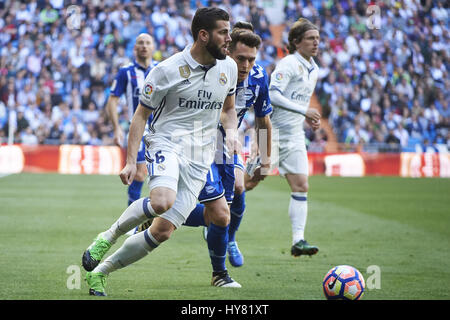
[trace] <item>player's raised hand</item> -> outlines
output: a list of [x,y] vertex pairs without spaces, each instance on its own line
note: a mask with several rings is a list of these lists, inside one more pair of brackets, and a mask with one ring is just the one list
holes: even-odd
[[130,185],[134,179],[137,169],[136,164],[129,164],[127,163],[125,167],[122,170],[119,175],[123,184],[126,185]]
[[308,108],[308,110],[306,112],[305,117],[308,119],[318,121],[320,120],[321,116],[320,112],[316,109],[312,108]]
[[114,131],[114,136],[113,140],[115,145],[119,147],[123,147],[124,137],[124,133],[120,126],[115,130]]

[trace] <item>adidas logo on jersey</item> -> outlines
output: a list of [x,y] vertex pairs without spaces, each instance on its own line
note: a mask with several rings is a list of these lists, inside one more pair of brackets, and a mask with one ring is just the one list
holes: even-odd
[[182,85],[189,85],[192,83],[188,80],[190,79],[186,79],[182,81],[181,84]]

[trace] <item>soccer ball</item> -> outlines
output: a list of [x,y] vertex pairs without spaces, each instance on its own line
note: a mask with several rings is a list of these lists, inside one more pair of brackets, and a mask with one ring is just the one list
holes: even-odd
[[361,299],[364,293],[365,283],[363,276],[356,268],[346,265],[341,265],[331,268],[323,279],[323,289],[325,296],[328,300],[357,300]]

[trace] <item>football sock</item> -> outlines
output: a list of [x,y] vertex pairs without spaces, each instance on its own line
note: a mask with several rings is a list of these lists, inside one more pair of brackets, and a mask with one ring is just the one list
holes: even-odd
[[112,243],[113,243],[122,235],[149,219],[157,216],[151,205],[150,200],[147,196],[146,198],[142,198],[135,201],[128,207],[114,224],[106,231],[102,233],[102,237]]
[[113,254],[107,258],[94,269],[93,272],[101,272],[107,275],[116,270],[127,266],[141,259],[158,246],[159,244],[151,234],[149,228],[146,231],[135,234],[127,238],[119,249]]
[[128,188],[128,206],[132,203],[140,198],[142,186],[143,186],[143,181],[139,181],[133,180],[133,181],[129,187]]
[[223,227],[210,223],[208,230],[207,238],[207,242],[210,256],[213,272],[218,272],[226,270],[225,262],[226,258],[226,254],[228,239],[228,227]]
[[241,194],[235,194],[234,197],[233,201],[230,208],[230,222],[229,229],[228,233],[229,237],[228,241],[230,242],[235,241],[235,235],[239,227],[242,220],[245,209],[245,191]]
[[190,214],[186,220],[183,224],[183,225],[195,227],[202,226],[206,226],[204,218],[204,205],[202,204],[197,204],[193,211]]
[[304,233],[307,217],[307,192],[292,192],[290,201],[289,206],[289,216],[291,221],[292,229],[292,237],[293,245],[299,241],[304,239]]

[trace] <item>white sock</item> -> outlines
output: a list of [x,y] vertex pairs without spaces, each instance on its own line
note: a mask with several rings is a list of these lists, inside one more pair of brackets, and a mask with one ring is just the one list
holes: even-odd
[[94,269],[93,272],[101,272],[107,275],[116,270],[127,266],[141,259],[158,246],[159,244],[151,234],[149,229],[133,235],[126,239],[121,247],[113,254],[107,258]]
[[306,224],[307,216],[307,192],[292,192],[289,207],[289,216],[291,221],[292,229],[292,243],[293,245],[299,241],[304,239],[304,232]]
[[149,198],[140,198],[132,203],[123,213],[115,223],[106,231],[102,233],[102,237],[112,243],[115,243],[118,238],[122,235],[149,219],[157,216],[151,205]]

